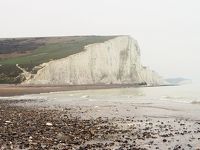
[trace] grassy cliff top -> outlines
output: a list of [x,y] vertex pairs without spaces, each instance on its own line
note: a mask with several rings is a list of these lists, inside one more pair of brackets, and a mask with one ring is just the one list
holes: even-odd
[[24,64],[22,65],[28,64],[37,65],[42,63],[47,62],[53,59],[60,59],[79,52],[83,50],[84,46],[95,43],[100,43],[108,40],[114,38],[114,36],[72,36],[70,37],[51,37],[29,38],[24,38],[4,39],[0,39],[0,63],[1,65],[10,64]]

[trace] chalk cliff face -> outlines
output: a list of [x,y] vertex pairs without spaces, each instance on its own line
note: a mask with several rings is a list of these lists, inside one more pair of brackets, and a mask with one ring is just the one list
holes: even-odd
[[61,59],[55,60],[45,63],[40,66],[41,68],[37,73],[23,82],[23,84],[55,84],[59,85],[68,84],[72,85],[74,84],[78,85],[87,84],[137,84],[146,83],[152,85],[159,85],[164,83],[161,77],[160,77],[154,72],[147,68],[142,66],[140,62],[140,52],[138,44],[135,40],[128,36],[120,36],[113,39],[107,41],[103,43],[97,43],[85,46],[83,51],[79,53]]

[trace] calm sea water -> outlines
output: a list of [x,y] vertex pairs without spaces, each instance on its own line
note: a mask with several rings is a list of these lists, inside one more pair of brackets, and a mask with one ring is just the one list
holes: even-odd
[[[83,91],[63,92],[52,93],[48,96],[50,97],[52,96],[56,99],[73,99],[71,98],[78,99],[82,99],[95,100],[102,101],[100,100],[113,101],[126,101],[130,102],[134,100],[150,102],[155,101],[169,101],[187,103],[200,103],[200,85],[190,84],[187,85],[177,86],[172,86],[152,87],[131,88],[112,89],[90,90]],[[43,95],[49,95],[47,94],[40,94]]]
[[[50,100],[54,104],[77,101],[81,100],[90,101],[99,101],[97,102],[104,101],[109,101],[128,102],[149,103],[155,103],[159,101],[177,102],[182,103],[187,103],[200,104],[200,85],[190,84],[186,85],[178,86],[170,86],[152,87],[130,88],[107,89],[90,90],[74,91],[55,92],[49,93],[36,94],[12,97],[11,99],[41,99]],[[5,98],[1,97],[0,99],[5,99]]]

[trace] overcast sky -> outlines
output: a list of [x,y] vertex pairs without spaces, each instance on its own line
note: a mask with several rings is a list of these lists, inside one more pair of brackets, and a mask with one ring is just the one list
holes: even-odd
[[124,35],[130,35],[138,41],[141,51],[143,64],[150,67],[164,77],[176,77],[178,76],[190,78],[194,80],[200,79],[200,25],[200,0],[0,0],[0,37],[18,37],[41,36],[74,35],[111,35],[115,34]]

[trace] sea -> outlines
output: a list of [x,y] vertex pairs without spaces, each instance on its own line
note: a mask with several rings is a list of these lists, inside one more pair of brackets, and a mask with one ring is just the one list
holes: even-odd
[[129,102],[133,102],[133,101],[150,103],[151,102],[165,101],[172,102],[196,104],[200,104],[200,84],[188,84],[186,85],[172,86],[168,86],[146,87],[132,87],[124,88],[102,89],[87,90],[69,91],[65,91],[55,92],[36,94],[32,94],[19,96],[5,97],[0,97],[0,99],[21,99],[19,100],[26,99],[50,100],[53,101],[58,104],[61,103],[83,100],[94,101],[108,101]]
[[[177,117],[190,118],[188,119],[200,120],[200,84],[186,84],[188,85],[172,86],[143,87],[122,88],[104,89],[83,90],[73,91],[65,91],[35,94],[7,97],[0,97],[0,99],[7,100],[28,100],[28,102],[22,104],[24,105],[31,106],[39,106],[51,108],[77,107],[84,108],[82,107],[101,108],[110,106],[120,108],[125,108],[131,106],[140,108],[136,115],[144,116],[147,115],[152,116]],[[128,109],[133,109],[132,107]]]

